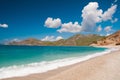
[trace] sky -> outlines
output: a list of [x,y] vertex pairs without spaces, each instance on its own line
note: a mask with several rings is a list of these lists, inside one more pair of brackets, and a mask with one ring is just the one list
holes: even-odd
[[54,41],[62,39],[66,39],[76,34],[98,34],[102,36],[106,36],[111,34],[117,31],[118,30],[120,30],[120,6],[120,1],[118,0],[0,0],[0,42],[14,41],[18,41],[23,40],[29,38],[36,38],[43,41]]

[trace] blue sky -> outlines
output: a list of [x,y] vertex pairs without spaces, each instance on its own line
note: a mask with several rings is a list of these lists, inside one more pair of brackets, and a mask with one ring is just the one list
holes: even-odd
[[71,0],[0,0],[0,40],[1,42],[11,40],[22,40],[28,38],[35,38],[40,39],[44,41],[50,40],[51,41],[57,40],[63,38],[67,38],[73,35],[78,34],[93,34],[108,35],[118,30],[120,30],[120,26],[119,28],[120,23],[119,18],[120,20],[120,1],[118,0]]

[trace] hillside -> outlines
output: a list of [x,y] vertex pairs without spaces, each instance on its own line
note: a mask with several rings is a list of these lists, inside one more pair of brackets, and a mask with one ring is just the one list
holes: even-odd
[[78,45],[82,46],[89,45],[94,42],[102,38],[104,38],[98,35],[83,35],[77,34],[79,35],[76,35],[66,40],[65,45],[74,45],[75,46],[77,45],[80,46]]
[[104,37],[102,37],[98,35],[82,35],[78,34],[76,35],[75,35],[65,40],[63,39],[57,41],[51,42],[47,41],[43,41],[32,38],[27,39],[19,42],[15,42],[14,40],[14,42],[10,42],[9,45],[34,45],[49,46],[86,46],[92,44],[94,42],[99,40],[103,38]]
[[14,41],[9,43],[9,45],[42,45],[44,43],[42,41],[32,38],[31,38],[18,42]]
[[120,30],[102,39],[97,41],[90,45],[94,45],[92,46],[96,45],[94,46],[100,46],[113,45],[120,45]]

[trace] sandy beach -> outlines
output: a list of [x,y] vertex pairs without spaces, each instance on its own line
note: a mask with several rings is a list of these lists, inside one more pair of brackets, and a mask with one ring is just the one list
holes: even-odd
[[[82,62],[69,66],[64,67],[54,70],[43,73],[30,75],[29,76],[21,77],[20,77],[5,79],[2,80],[120,80],[120,50],[116,51],[115,51],[105,55],[93,58],[89,60]],[[111,48],[110,46],[109,48]]]

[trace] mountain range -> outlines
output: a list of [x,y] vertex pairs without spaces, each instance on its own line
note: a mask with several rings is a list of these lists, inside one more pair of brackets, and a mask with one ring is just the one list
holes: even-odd
[[78,34],[71,37],[67,39],[63,39],[56,41],[42,41],[34,38],[30,38],[22,41],[16,42],[14,41],[9,43],[9,45],[32,45],[47,46],[90,46],[88,45],[94,46],[98,46],[113,45],[120,45],[120,31],[118,31],[108,36],[102,36],[94,34],[84,35]]

